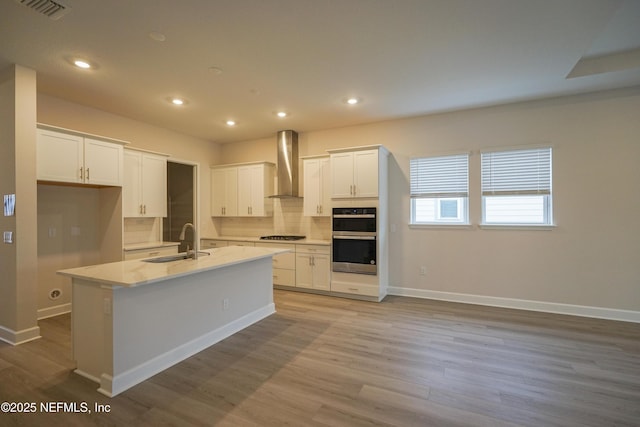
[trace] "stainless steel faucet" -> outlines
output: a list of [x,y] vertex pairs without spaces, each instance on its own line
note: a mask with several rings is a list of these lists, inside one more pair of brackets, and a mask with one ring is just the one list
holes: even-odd
[[196,231],[195,226],[191,223],[185,223],[183,227],[179,236],[180,241],[185,241],[186,232],[187,228],[191,228],[193,232],[193,249],[191,253],[190,252],[188,243],[186,251],[187,257],[190,257],[197,261],[198,256],[198,252],[196,246]]

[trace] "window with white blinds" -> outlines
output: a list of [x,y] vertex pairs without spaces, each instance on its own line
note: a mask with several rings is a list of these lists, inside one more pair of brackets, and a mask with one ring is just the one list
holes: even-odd
[[548,225],[552,224],[551,205],[552,175],[552,151],[549,147],[481,153],[481,181],[483,205],[483,223],[488,224],[523,225]]
[[411,159],[410,166],[411,214],[411,224],[468,224],[468,166],[469,158],[468,154],[457,154],[457,155],[417,158]]

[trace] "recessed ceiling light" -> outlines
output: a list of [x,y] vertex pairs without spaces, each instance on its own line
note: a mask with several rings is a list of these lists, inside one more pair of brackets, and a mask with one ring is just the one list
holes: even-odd
[[213,67],[209,67],[209,71],[216,75],[220,75],[224,72],[223,71],[221,68],[212,66]]
[[91,68],[91,64],[89,62],[82,60],[74,60],[73,62],[76,67],[84,69],[89,69]]
[[227,120],[226,123],[228,126],[234,126],[236,125],[236,121],[232,120]]
[[278,111],[276,114],[278,117],[283,118],[287,117],[288,115],[288,113],[284,111]]
[[149,33],[149,36],[152,40],[160,42],[164,42],[166,40],[166,36],[162,33],[155,31]]
[[187,102],[183,99],[179,98],[171,98],[170,102],[175,105],[178,106],[184,105]]
[[345,102],[350,105],[354,105],[358,104],[362,102],[362,100],[361,98],[353,97],[348,97]]

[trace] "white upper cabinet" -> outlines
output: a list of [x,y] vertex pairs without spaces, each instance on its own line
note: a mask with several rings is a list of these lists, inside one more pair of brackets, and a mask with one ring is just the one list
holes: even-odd
[[330,187],[330,162],[329,157],[320,157],[318,158],[311,158],[303,159],[304,188],[303,211],[303,216],[331,216],[331,207],[330,202],[331,198]]
[[268,197],[273,194],[275,165],[271,163],[264,162],[260,163],[215,166],[211,168],[211,217],[217,217],[234,216],[238,217],[261,216],[271,216],[273,212],[273,201]]
[[123,145],[93,138],[75,133],[68,133],[46,129],[38,129],[37,136],[37,179],[43,181],[60,182],[106,186],[122,186],[123,180]]
[[331,153],[331,198],[377,198],[379,194],[378,192],[379,168],[378,156],[379,148],[371,149]]
[[125,169],[122,195],[123,217],[167,217],[167,157],[164,155],[128,149],[123,151]]
[[273,201],[267,197],[273,194],[274,186],[274,168],[273,164],[263,163],[254,165],[238,166],[238,216],[271,216],[273,213]]
[[226,216],[237,216],[238,212],[238,169],[235,167],[229,167],[225,168],[211,168],[211,216],[215,217]]

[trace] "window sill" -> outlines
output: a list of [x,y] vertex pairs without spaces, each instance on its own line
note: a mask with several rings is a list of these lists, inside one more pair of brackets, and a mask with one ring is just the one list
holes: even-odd
[[440,224],[414,224],[410,223],[409,226],[410,229],[472,229],[475,227],[471,224],[448,224],[444,223]]
[[495,230],[530,230],[547,231],[552,230],[556,228],[556,224],[543,224],[539,225],[531,224],[479,224],[480,229]]

